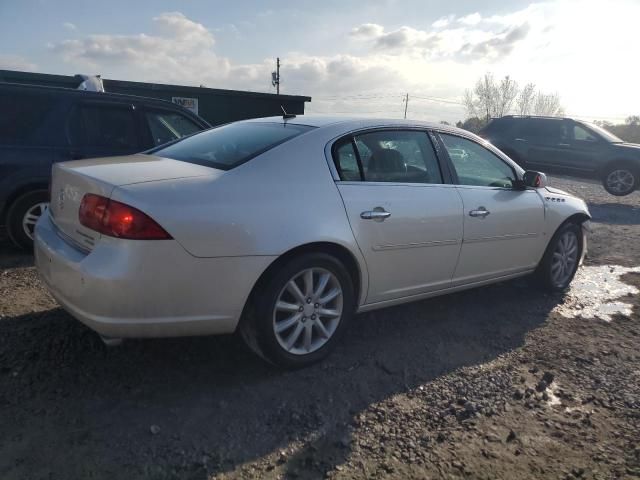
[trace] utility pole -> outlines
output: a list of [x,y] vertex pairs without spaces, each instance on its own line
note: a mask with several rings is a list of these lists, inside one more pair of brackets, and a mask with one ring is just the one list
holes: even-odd
[[280,88],[280,60],[278,56],[277,58],[276,71],[272,73],[272,85],[276,87],[276,92],[279,96]]
[[406,95],[404,99],[403,100],[405,104],[404,115],[404,119],[406,119],[407,115],[407,111],[409,98],[409,94],[407,92]]

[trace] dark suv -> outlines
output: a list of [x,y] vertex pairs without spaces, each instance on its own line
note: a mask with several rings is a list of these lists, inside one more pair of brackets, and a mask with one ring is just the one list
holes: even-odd
[[506,116],[492,120],[479,134],[488,140],[518,163],[524,168],[571,174],[577,176],[601,179],[604,187],[611,194],[621,196],[632,193],[640,185],[640,145],[627,143],[602,128],[592,124],[567,118],[523,116]]
[[38,218],[48,205],[48,187],[52,163],[84,158],[133,154],[210,127],[207,122],[185,109],[169,102],[150,98],[49,87],[0,83],[0,225],[4,224],[11,240],[18,246],[31,249],[33,229]]

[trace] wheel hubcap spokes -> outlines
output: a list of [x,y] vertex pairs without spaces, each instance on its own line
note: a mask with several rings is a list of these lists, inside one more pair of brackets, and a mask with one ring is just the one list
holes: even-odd
[[607,179],[607,183],[610,189],[618,193],[626,192],[632,188],[635,182],[635,178],[631,172],[627,170],[615,170],[608,175]]
[[49,204],[45,202],[39,203],[31,207],[25,214],[23,218],[22,223],[23,230],[27,237],[33,240],[35,225],[39,218],[43,214],[47,211]]
[[578,261],[578,240],[574,232],[568,231],[563,234],[558,243],[554,251],[551,266],[551,274],[553,282],[559,286],[563,286],[571,276]]
[[279,343],[287,352],[298,355],[307,354],[322,348],[335,332],[342,316],[343,306],[342,289],[337,277],[327,270],[320,268],[309,268],[299,273],[289,280],[280,293],[276,302],[273,314],[273,326],[276,337]]

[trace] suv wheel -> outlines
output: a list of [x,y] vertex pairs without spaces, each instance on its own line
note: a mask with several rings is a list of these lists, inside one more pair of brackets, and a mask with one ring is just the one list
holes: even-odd
[[308,253],[295,258],[285,264],[264,283],[264,289],[255,293],[246,318],[241,324],[240,332],[247,345],[255,352],[272,363],[287,368],[295,368],[307,366],[326,357],[336,344],[355,310],[355,296],[351,277],[341,262],[329,255],[321,253]]
[[15,245],[26,250],[31,250],[33,247],[33,237],[36,222],[40,217],[48,208],[48,204],[49,196],[47,191],[41,190],[37,190],[23,194],[14,201],[10,207],[7,214],[7,232],[9,237]]
[[625,196],[637,189],[640,182],[640,175],[637,168],[623,163],[616,163],[606,168],[602,180],[605,190],[609,193],[616,196]]

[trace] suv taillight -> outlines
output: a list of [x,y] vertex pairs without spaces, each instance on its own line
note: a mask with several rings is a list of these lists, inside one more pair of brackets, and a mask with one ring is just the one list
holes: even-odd
[[79,211],[79,222],[84,226],[105,235],[119,238],[137,240],[163,240],[172,238],[165,230],[146,214],[135,208],[120,202],[115,201],[96,194],[85,194],[82,200]]

